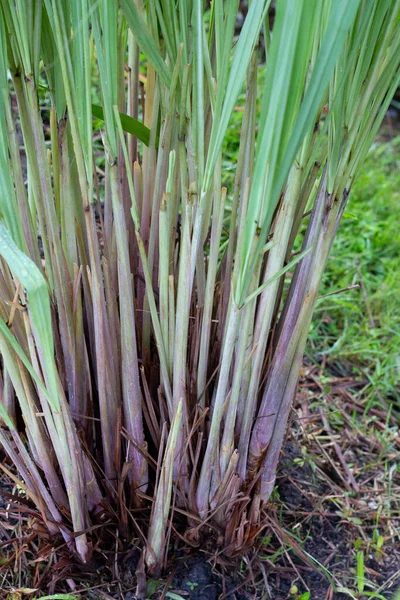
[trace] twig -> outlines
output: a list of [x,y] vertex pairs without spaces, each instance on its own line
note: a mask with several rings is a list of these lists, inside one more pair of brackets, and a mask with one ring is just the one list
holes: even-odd
[[345,291],[356,289],[360,288],[360,284],[355,284],[350,286],[325,294],[324,294],[318,297],[318,300],[329,297],[330,296],[336,295]]
[[319,407],[319,410],[324,427],[327,432],[331,437],[333,446],[338,458],[344,469],[352,486],[354,491],[359,492],[359,487],[345,460],[341,450],[338,444],[334,441],[333,437],[333,433],[328,421],[321,407]]
[[370,327],[375,330],[376,326],[372,313],[369,300],[368,297],[364,283],[360,267],[359,266],[357,270],[360,278],[360,284],[364,298],[369,318]]

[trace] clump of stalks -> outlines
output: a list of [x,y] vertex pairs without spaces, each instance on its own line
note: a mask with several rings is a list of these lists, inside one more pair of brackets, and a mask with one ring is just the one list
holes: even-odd
[[[250,545],[262,527],[295,391],[313,309],[329,251],[354,180],[400,80],[399,0],[278,0],[272,32],[268,12],[271,0],[253,0],[239,36],[234,35],[238,0],[214,0],[208,13],[202,0],[157,0],[147,3],[123,0],[3,0],[0,11],[0,258],[1,444],[9,459],[1,467],[25,490],[52,535],[61,535],[85,562],[91,555],[92,525],[116,520],[122,536],[133,530],[142,538],[146,567],[156,573],[163,565],[172,522],[193,545],[212,529],[228,553],[235,553]],[[223,140],[243,85],[246,92],[234,186],[224,186]],[[102,120],[94,132],[93,116]]]

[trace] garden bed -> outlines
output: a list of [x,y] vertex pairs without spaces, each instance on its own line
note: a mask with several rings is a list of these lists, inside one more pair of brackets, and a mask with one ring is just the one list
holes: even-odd
[[[19,510],[15,504],[10,507],[10,498],[3,496],[1,510],[2,579],[4,592],[25,588],[40,589],[41,594],[58,592],[73,593],[82,598],[132,600],[145,590],[154,598],[206,600],[254,598],[330,600],[365,597],[359,589],[375,593],[377,598],[392,599],[400,582],[400,477],[396,467],[400,443],[394,416],[387,419],[377,409],[362,416],[363,404],[353,394],[364,383],[357,377],[336,377],[316,366],[305,366],[292,419],[292,431],[286,442],[278,475],[276,491],[266,514],[266,527],[260,539],[259,547],[243,556],[229,559],[223,556],[213,536],[195,550],[185,543],[183,530],[175,548],[171,548],[166,570],[161,579],[146,580],[140,566],[140,552],[135,548],[118,547],[115,529],[115,550],[94,552],[92,565],[82,566],[71,558],[63,545],[55,549],[35,533],[41,524],[24,500]],[[6,598],[26,600],[35,596],[16,591]],[[16,494],[9,482],[5,487],[7,494]],[[365,567],[360,567],[361,553]]]

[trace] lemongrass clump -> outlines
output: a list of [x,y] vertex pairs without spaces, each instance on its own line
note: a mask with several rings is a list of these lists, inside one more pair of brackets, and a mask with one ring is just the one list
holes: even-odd
[[[227,552],[239,552],[255,538],[274,485],[277,465],[324,266],[352,186],[400,78],[399,0],[278,0],[272,32],[268,16],[270,0],[253,0],[239,36],[234,35],[238,0],[214,0],[207,16],[202,0],[158,0],[143,6],[130,0],[4,0],[0,10],[0,350],[2,358],[0,442],[52,534],[59,532],[84,561],[91,556],[90,527],[109,504],[126,530],[126,506],[139,508],[138,531],[147,537],[145,560],[149,570],[158,571],[166,554],[168,519],[184,514],[192,543],[201,539],[203,521],[216,528]],[[223,142],[238,97],[245,85],[246,95],[234,185],[225,186]],[[289,290],[284,284],[286,272],[292,273]],[[262,37],[266,61],[257,47]],[[93,116],[102,122],[95,132]],[[302,234],[301,251],[294,247]]]

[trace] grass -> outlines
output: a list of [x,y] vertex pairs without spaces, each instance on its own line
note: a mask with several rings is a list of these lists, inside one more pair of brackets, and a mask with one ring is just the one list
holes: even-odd
[[[375,356],[379,357],[382,364],[395,366],[398,353],[391,327],[399,322],[399,305],[400,283],[396,275],[399,244],[396,215],[398,200],[398,162],[400,139],[387,142],[378,137],[365,162],[331,253],[321,291],[323,295],[354,284],[362,273],[370,308],[376,325],[376,333],[372,335],[361,289],[355,289],[321,300],[314,318],[307,354],[308,365],[304,368],[293,427],[294,435],[301,452],[289,460],[286,453],[274,499],[278,529],[262,538],[258,556],[269,571],[268,581],[274,591],[275,573],[283,569],[294,569],[288,557],[298,570],[288,579],[280,580],[282,590],[287,585],[289,598],[318,600],[311,583],[309,593],[303,582],[305,574],[303,559],[298,557],[298,549],[311,555],[314,559],[325,561],[327,557],[313,544],[320,534],[319,523],[328,521],[342,539],[339,550],[327,564],[328,571],[332,571],[337,585],[343,589],[343,598],[366,598],[365,592],[379,594],[371,597],[390,599],[399,582],[389,577],[384,570],[397,543],[396,528],[400,512],[398,485],[399,475],[396,459],[398,455],[396,422],[392,419],[386,426],[384,418],[377,416],[376,410],[382,409],[379,397],[396,399],[396,371],[388,368],[387,377],[378,377]],[[367,482],[359,494],[349,491],[341,492],[333,480],[332,463],[340,473],[342,468],[318,417],[321,407],[327,416],[330,427],[351,468],[357,463],[357,479]],[[351,390],[346,404],[339,392],[332,369],[358,375],[366,379],[377,378],[376,387],[369,383]],[[304,494],[303,500],[288,498],[286,488],[289,475]],[[236,111],[229,130],[228,142],[237,138],[240,111]],[[149,595],[165,589],[166,581],[148,580]],[[304,419],[306,403],[315,421]],[[247,568],[245,559],[240,577],[247,579]],[[387,584],[375,575],[381,570],[388,579]],[[342,345],[332,350],[332,340],[341,339]],[[287,532],[287,539],[278,539],[279,529]],[[25,600],[28,596],[16,593],[12,598]],[[325,368],[320,365],[324,351],[327,361]],[[168,595],[172,598],[175,590],[171,585]],[[234,164],[236,155],[232,152],[230,161]],[[321,573],[320,567],[314,563],[315,571]],[[306,509],[301,503],[311,500]],[[104,582],[104,591],[112,591]],[[327,446],[323,455],[321,444]],[[339,572],[333,567],[336,561]]]
[[320,296],[357,284],[361,287],[320,299],[317,305],[313,320],[307,351],[309,359],[319,361],[325,356],[328,363],[340,364],[343,372],[355,372],[366,382],[361,394],[370,396],[372,402],[387,408],[389,400],[399,403],[400,361],[400,281],[398,274],[398,258],[400,254],[400,235],[398,226],[400,146],[400,137],[387,142],[376,141],[369,153],[354,189],[331,252],[321,286]]
[[[307,359],[319,363],[324,359],[329,366],[335,364],[344,374],[357,374],[364,382],[362,389],[363,398],[367,395],[371,402],[387,409],[390,402],[400,407],[400,280],[399,276],[400,236],[398,221],[400,194],[400,137],[395,137],[392,132],[388,142],[387,135],[378,135],[368,154],[354,187],[346,210],[336,236],[321,284],[320,295],[315,311],[306,348]],[[243,94],[238,100],[224,144],[225,163],[224,168],[225,185],[230,186],[233,181],[239,145],[240,126],[245,98]],[[262,82],[263,73],[259,70],[258,79]]]
[[[279,507],[278,523],[290,533],[289,541],[276,540],[277,546],[271,548],[271,536],[265,537],[264,544],[269,550],[267,557],[272,570],[288,565],[287,552],[297,564],[294,542],[300,542],[300,549],[310,548],[316,535],[311,525],[325,513],[335,515],[331,520],[335,529],[338,525],[346,548],[341,558],[349,567],[339,575],[335,572],[336,583],[346,597],[365,598],[370,597],[390,599],[399,579],[374,582],[374,567],[388,563],[392,548],[397,548],[396,524],[400,514],[398,485],[400,473],[396,459],[398,455],[398,425],[400,365],[400,281],[398,274],[398,257],[400,253],[400,235],[398,226],[400,137],[393,137],[389,140],[380,131],[363,165],[335,240],[322,282],[320,296],[312,322],[303,372],[298,404],[292,425],[301,452],[290,465],[299,472],[293,477],[305,494],[304,479],[312,482],[309,515],[277,494],[274,499]],[[326,415],[332,434],[337,440],[358,480],[370,482],[359,493],[332,491],[332,482],[326,472],[332,473],[332,463],[341,472],[342,465],[329,449],[325,455],[321,452],[320,443],[330,445],[329,436],[320,433],[322,424],[318,416],[321,408]],[[242,98],[239,99],[225,143],[226,162],[225,181],[230,182],[236,161]],[[347,405],[337,393],[335,373],[337,377],[348,377],[350,387]],[[290,594],[294,598],[315,598],[295,576]],[[313,495],[313,486],[327,486],[322,498]],[[305,412],[301,401],[305,388],[309,413]],[[286,479],[285,468],[278,481],[278,489]],[[316,419],[315,425],[307,426],[307,413],[309,420]],[[313,557],[318,559],[318,551],[309,550]],[[373,496],[374,487],[382,491]],[[303,540],[298,537],[299,531],[303,531]],[[332,295],[342,288],[346,291]]]
[[[202,1],[168,0],[140,7],[129,0],[31,2],[25,13],[22,0],[7,0],[0,10],[0,103],[1,165],[0,282],[2,289],[0,340],[5,403],[1,402],[0,440],[9,458],[2,470],[29,498],[24,518],[35,504],[35,522],[46,524],[39,551],[32,544],[18,567],[32,565],[32,554],[40,556],[42,571],[35,572],[38,587],[60,553],[53,546],[56,535],[64,536],[64,559],[72,550],[85,562],[100,554],[110,557],[137,543],[143,551],[142,585],[146,575],[158,576],[168,561],[170,545],[213,543],[212,557],[245,552],[265,526],[273,532],[286,559],[288,545],[313,564],[299,545],[303,538],[285,531],[269,502],[295,394],[308,331],[325,263],[352,185],[400,78],[400,42],[395,28],[400,12],[400,0],[369,3],[286,0],[278,2],[272,38],[265,26],[266,60],[264,78],[257,87],[259,56],[254,52],[270,1],[254,0],[239,37],[234,40],[235,0],[213,2],[208,31],[204,25]],[[308,453],[296,458],[330,481],[331,501],[340,517],[357,525],[351,498],[372,479],[364,460],[372,448],[378,454],[372,468],[385,464],[393,493],[393,416],[378,410],[364,383],[350,376],[341,395],[342,380],[312,364],[304,370],[303,395],[296,412],[311,423],[293,430]],[[221,153],[229,119],[246,79],[246,96],[239,145]],[[357,415],[368,414],[367,450],[338,445],[338,438],[357,432]],[[15,94],[28,168],[25,173],[15,147],[14,116],[10,95]],[[361,265],[356,265],[371,328],[378,329]],[[38,110],[38,86],[47,85],[51,103],[50,120]],[[340,324],[328,311],[340,296],[324,295],[322,323]],[[337,348],[319,349],[311,337],[311,351],[324,367]],[[140,49],[147,57],[144,103],[140,108]],[[125,131],[136,124],[126,114],[141,118],[142,146]],[[221,172],[230,153],[235,152],[235,182]],[[101,132],[92,133],[93,99],[100,104]],[[100,76],[93,94],[93,64]]]

